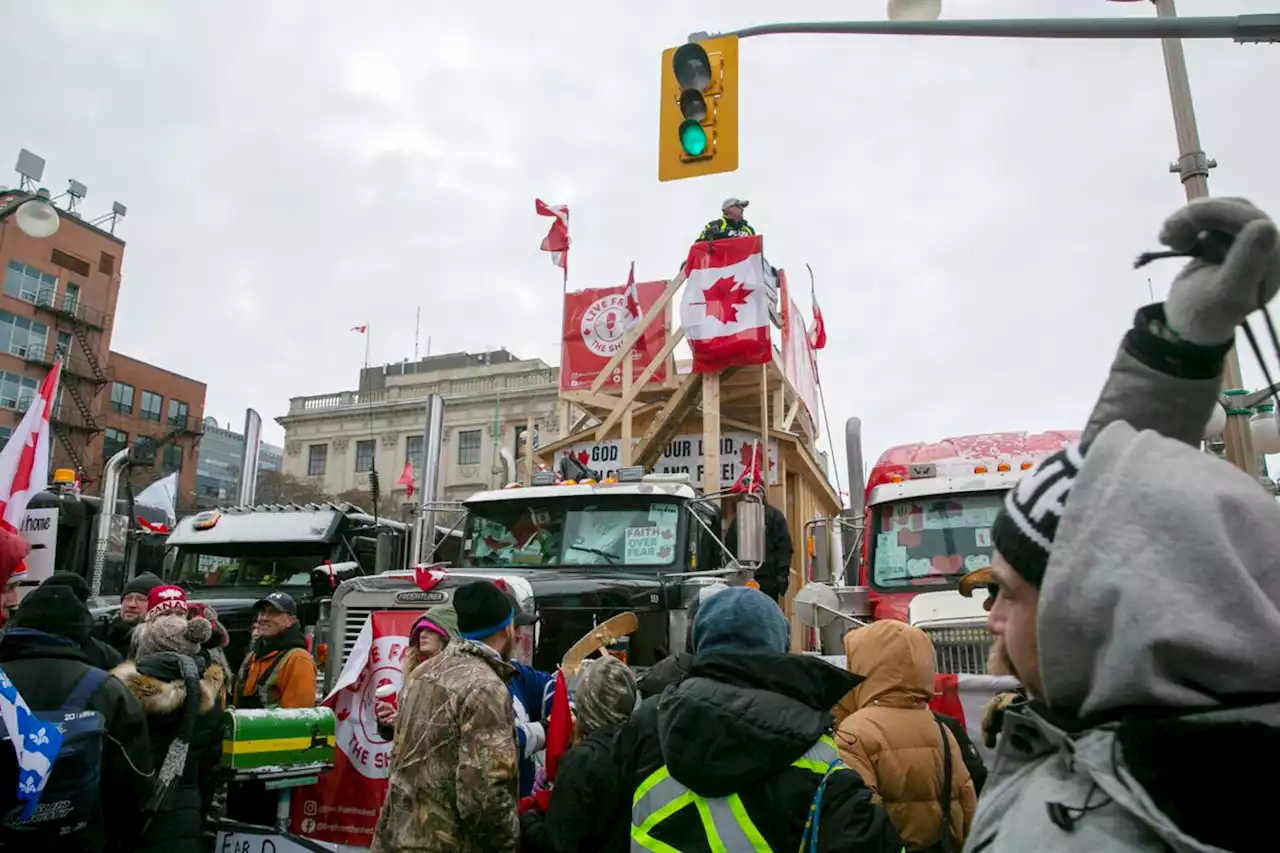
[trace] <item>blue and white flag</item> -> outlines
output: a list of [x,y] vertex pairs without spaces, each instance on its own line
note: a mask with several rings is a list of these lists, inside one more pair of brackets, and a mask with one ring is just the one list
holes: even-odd
[[0,719],[15,750],[19,769],[17,794],[19,801],[26,803],[20,819],[28,820],[35,812],[61,746],[63,734],[55,724],[40,720],[34,716],[8,676],[0,668]]

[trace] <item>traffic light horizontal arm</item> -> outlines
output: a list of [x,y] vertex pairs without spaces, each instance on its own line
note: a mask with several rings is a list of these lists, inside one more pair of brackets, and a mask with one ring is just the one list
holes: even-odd
[[982,19],[930,21],[872,21],[784,22],[760,25],[716,34],[694,33],[688,39],[692,42],[727,36],[735,36],[740,39],[758,36],[788,34],[923,35],[962,37],[1069,39],[1232,39],[1239,43],[1273,43],[1280,40],[1280,13],[1220,17],[1136,18]]

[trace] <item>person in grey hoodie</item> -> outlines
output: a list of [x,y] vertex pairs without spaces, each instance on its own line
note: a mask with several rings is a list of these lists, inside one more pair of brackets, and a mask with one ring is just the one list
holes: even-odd
[[1222,363],[1241,321],[1280,291],[1280,251],[1275,226],[1243,199],[1220,199],[1191,204],[1166,221],[1161,240],[1183,252],[1205,231],[1224,231],[1236,237],[1224,264],[1193,261],[1177,276],[1166,303],[1142,309],[1127,335],[1081,442],[1040,463],[1010,491],[992,529],[994,573],[999,590],[988,622],[1029,697],[1005,710],[996,758],[965,845],[968,852],[1207,851],[1270,849],[1276,843],[1269,785],[1247,779],[1249,768],[1264,776],[1280,763],[1280,669],[1273,656],[1280,643],[1280,507],[1256,480],[1196,448],[1220,388]]

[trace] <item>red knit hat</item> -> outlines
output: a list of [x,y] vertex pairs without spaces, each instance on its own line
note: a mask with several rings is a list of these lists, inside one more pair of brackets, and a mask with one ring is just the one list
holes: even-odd
[[185,614],[187,610],[187,604],[184,591],[181,587],[173,585],[161,585],[153,588],[148,594],[148,616],[169,611],[179,611]]

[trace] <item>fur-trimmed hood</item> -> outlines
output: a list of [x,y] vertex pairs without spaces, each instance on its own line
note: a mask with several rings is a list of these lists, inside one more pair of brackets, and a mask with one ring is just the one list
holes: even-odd
[[[110,671],[137,697],[148,715],[163,716],[181,712],[186,698],[186,688],[183,680],[166,681],[139,673],[133,661],[126,661]],[[221,665],[211,662],[201,678],[201,712],[207,712],[220,706],[228,675]]]

